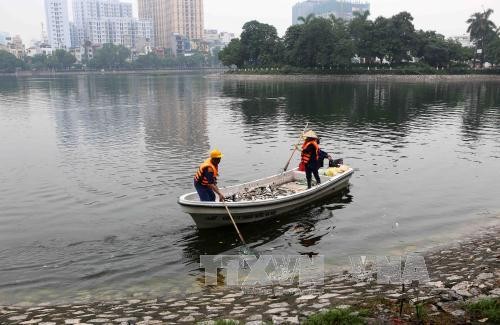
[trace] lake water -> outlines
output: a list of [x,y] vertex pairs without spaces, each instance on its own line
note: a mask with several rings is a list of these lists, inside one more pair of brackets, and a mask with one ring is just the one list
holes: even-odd
[[238,238],[232,228],[198,231],[190,217],[182,212],[176,201],[181,194],[191,191],[193,174],[210,149],[216,147],[223,151],[220,185],[229,185],[276,173],[284,166],[306,121],[321,135],[323,148],[356,169],[349,191],[318,205],[279,219],[240,228],[258,252],[269,254],[324,254],[329,267],[347,265],[349,255],[402,254],[447,241],[465,230],[497,220],[500,213],[500,83],[324,83],[225,81],[218,77],[186,75],[122,75],[66,76],[50,78],[20,78],[0,77],[0,303],[91,300],[125,298],[133,296],[163,296],[199,290],[202,273],[198,268],[199,254],[222,254],[238,245]]

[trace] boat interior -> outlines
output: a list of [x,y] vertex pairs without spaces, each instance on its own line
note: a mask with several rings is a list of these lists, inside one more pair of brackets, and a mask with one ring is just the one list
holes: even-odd
[[[298,193],[307,190],[307,183],[305,173],[297,170],[292,170],[266,178],[223,188],[220,189],[226,197],[232,196],[243,192],[247,192],[257,188],[270,186],[274,188],[278,187],[283,189],[290,193]],[[185,200],[199,202],[199,198],[197,193],[191,193],[183,197]],[[321,182],[326,182],[332,178],[324,175],[320,174]],[[314,176],[313,178],[313,186],[315,183]],[[248,200],[240,200],[244,202]]]

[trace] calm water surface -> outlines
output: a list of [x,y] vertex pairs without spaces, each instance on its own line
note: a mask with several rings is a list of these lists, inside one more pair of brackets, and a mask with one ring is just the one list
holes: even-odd
[[20,79],[0,77],[0,303],[89,300],[175,294],[199,290],[202,272],[198,269],[199,255],[225,253],[239,243],[232,228],[200,232],[176,204],[178,196],[192,190],[192,175],[211,147],[217,147],[226,154],[221,167],[221,184],[229,185],[276,173],[282,168],[300,131],[307,121],[321,135],[323,148],[356,169],[349,190],[325,202],[280,219],[242,228],[244,235],[261,253],[284,254],[325,254],[329,265],[345,265],[349,255],[401,254],[445,241],[465,229],[497,220],[500,210],[500,83],[321,83],[237,82],[197,75],[156,76],[138,75],[109,76],[105,75]]

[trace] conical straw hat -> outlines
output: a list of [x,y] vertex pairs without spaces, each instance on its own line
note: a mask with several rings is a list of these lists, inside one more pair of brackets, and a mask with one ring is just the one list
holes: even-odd
[[318,137],[314,131],[311,130],[307,131],[306,134],[305,132],[303,136],[305,137],[303,138],[313,138],[318,139]]

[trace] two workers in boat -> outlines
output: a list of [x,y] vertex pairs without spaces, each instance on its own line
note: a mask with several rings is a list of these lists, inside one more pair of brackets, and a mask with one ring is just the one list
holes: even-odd
[[[219,189],[217,185],[218,170],[218,166],[223,156],[219,150],[216,149],[210,152],[210,157],[201,164],[194,177],[194,185],[201,201],[216,201],[215,193],[218,195],[220,203],[224,201],[224,196]],[[301,162],[299,166],[299,171],[304,171],[306,175],[308,189],[312,187],[312,176],[314,176],[317,184],[322,183],[318,172],[319,168],[323,167],[323,162],[327,157],[331,165],[336,163],[329,154],[319,148],[320,140],[314,131],[310,130],[303,134],[305,140],[301,149],[297,148],[301,151]]]

